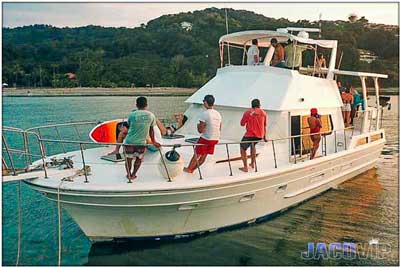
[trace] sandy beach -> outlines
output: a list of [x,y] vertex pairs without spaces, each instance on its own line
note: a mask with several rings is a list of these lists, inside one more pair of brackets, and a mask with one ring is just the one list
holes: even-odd
[[147,87],[125,88],[85,88],[80,88],[10,88],[3,88],[2,93],[3,96],[11,96],[16,97],[21,96],[34,96],[38,97],[43,96],[43,97],[60,96],[188,96],[194,93],[198,88],[188,88],[166,87],[155,87],[151,88]]
[[[188,96],[194,93],[199,88],[189,88],[167,87],[155,87],[151,88],[147,87],[125,88],[86,88],[82,87],[82,88],[10,88],[3,88],[2,93],[3,96],[23,97],[28,96],[44,97],[59,96],[130,96]],[[381,95],[399,95],[399,88],[381,88]],[[368,95],[375,95],[375,92],[374,88],[368,88]],[[361,88],[357,89],[361,92]]]

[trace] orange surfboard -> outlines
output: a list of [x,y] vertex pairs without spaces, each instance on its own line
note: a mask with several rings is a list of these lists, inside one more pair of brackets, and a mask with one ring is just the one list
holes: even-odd
[[127,119],[119,119],[115,120],[108,121],[101,123],[92,129],[90,133],[89,132],[89,136],[94,142],[105,143],[117,143],[117,138],[120,131],[120,127],[122,126],[123,122],[127,122]]

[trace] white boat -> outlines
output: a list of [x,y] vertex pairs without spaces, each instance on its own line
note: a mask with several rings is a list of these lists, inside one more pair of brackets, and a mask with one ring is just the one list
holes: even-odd
[[[191,105],[185,113],[189,120],[177,132],[177,138],[162,138],[159,132],[157,138],[163,146],[160,151],[147,153],[137,178],[130,184],[126,179],[124,161],[112,162],[100,158],[113,149],[111,145],[95,144],[89,141],[51,140],[39,136],[42,126],[20,132],[25,136],[37,138],[42,157],[30,164],[30,169],[54,158],[70,157],[75,167],[62,170],[48,166],[39,171],[20,174],[27,184],[53,201],[59,202],[91,240],[96,241],[124,238],[178,238],[247,224],[268,218],[340,184],[374,166],[385,144],[385,132],[381,127],[381,109],[378,97],[376,102],[368,104],[365,81],[368,77],[374,79],[377,97],[379,95],[377,78],[387,78],[387,75],[335,70],[337,40],[315,40],[280,31],[245,31],[225,35],[220,38],[221,66],[218,70],[216,76],[185,101]],[[259,47],[269,47],[272,37],[283,43],[290,39],[296,44],[301,43],[324,48],[330,51],[330,61],[324,78],[308,75],[304,68],[297,70],[272,67],[267,64],[252,66],[243,65],[247,45],[254,39],[259,39]],[[204,164],[192,174],[182,172],[183,165],[187,165],[193,153],[193,144],[190,139],[198,137],[196,126],[202,107],[202,100],[207,93],[216,97],[216,109],[222,114],[223,122],[221,139],[213,156],[209,156]],[[248,109],[253,98],[260,99],[262,107],[268,114],[267,137],[269,141],[257,143],[256,169],[245,173],[238,170],[241,165],[239,144],[245,130],[239,124],[243,112]],[[341,109],[343,104],[334,77],[338,75],[360,76],[366,109],[358,114],[353,126],[345,129]],[[311,108],[318,108],[324,122],[324,133],[317,159],[309,160],[310,136],[304,127]],[[46,157],[45,146],[70,144],[82,149]],[[228,51],[239,48],[243,50],[242,65],[233,65],[229,56],[227,65],[224,59]],[[163,155],[174,146],[182,160],[172,164]],[[89,165],[92,173],[69,179],[64,179]],[[52,125],[44,127],[57,129],[66,125]],[[33,154],[27,144],[25,151],[27,155]],[[82,124],[76,123],[69,125],[77,127]]]

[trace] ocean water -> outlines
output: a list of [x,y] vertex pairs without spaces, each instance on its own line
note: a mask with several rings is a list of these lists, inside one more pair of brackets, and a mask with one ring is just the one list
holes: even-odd
[[[62,215],[62,265],[69,265],[398,265],[398,213],[398,97],[392,97],[392,110],[384,112],[383,126],[386,130],[388,141],[375,168],[350,180],[340,186],[303,203],[268,221],[246,227],[220,233],[211,234],[188,240],[168,241],[149,241],[113,242],[92,244],[65,211]],[[3,97],[3,125],[25,128],[46,124],[75,121],[88,121],[105,120],[125,117],[134,106],[135,97]],[[49,201],[22,183],[21,187],[22,241],[19,265],[56,265],[58,260],[57,225],[57,211],[55,203]],[[386,244],[390,249],[382,259],[372,256],[365,259],[329,259],[309,260],[301,258],[301,253],[307,250],[307,242],[342,242],[367,243],[373,239],[377,240],[381,244]],[[18,217],[17,194],[18,182],[3,184],[2,197],[2,265],[15,265],[17,253],[17,235]],[[148,106],[158,117],[172,119],[172,113],[185,111],[184,97],[150,97]]]

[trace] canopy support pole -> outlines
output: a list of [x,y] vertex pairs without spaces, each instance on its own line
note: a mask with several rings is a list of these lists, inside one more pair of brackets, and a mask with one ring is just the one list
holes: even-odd
[[296,52],[297,42],[295,39],[293,42],[293,49],[294,47],[293,52],[293,61],[292,70],[294,70],[294,67],[296,63]]
[[362,76],[360,76],[362,88],[363,99],[365,108],[364,113],[363,122],[362,133],[368,132],[367,131],[368,126],[367,123],[369,114],[368,107],[366,82],[366,77]]
[[223,47],[224,45],[221,41],[220,46],[220,63],[221,69],[223,66],[223,52],[224,48]]
[[227,43],[227,51],[228,61],[228,65],[230,65],[230,50],[229,43]]
[[329,66],[328,70],[327,79],[333,80],[334,74],[333,72],[335,68],[336,63],[337,45],[337,41],[335,41],[335,43],[334,47],[333,47],[331,52]]
[[[315,45],[314,56],[314,61],[313,72],[312,76],[315,76],[317,61],[317,45]],[[322,70],[320,66],[319,67],[319,72],[320,72],[318,76],[319,77],[321,77],[321,74]]]
[[379,94],[379,90],[378,77],[375,77],[373,78],[375,87],[376,103],[377,110],[376,125],[376,130],[380,129],[379,128],[379,123],[381,114],[380,113],[380,107]]

